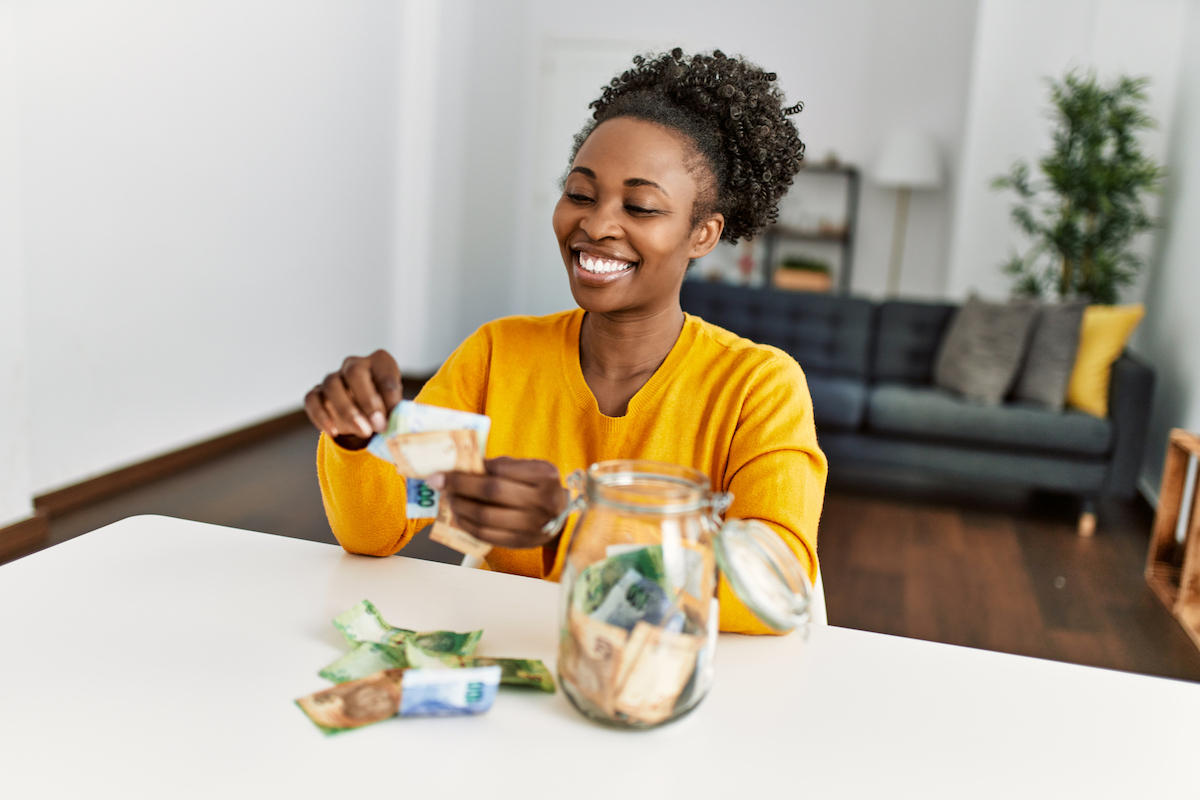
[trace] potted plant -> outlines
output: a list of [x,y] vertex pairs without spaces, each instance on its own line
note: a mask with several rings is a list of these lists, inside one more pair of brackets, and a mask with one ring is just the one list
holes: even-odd
[[1129,248],[1135,236],[1156,226],[1144,206],[1145,195],[1159,190],[1165,170],[1142,152],[1137,134],[1156,123],[1145,111],[1147,79],[1122,76],[1109,85],[1100,85],[1094,73],[1071,71],[1060,81],[1049,81],[1054,126],[1052,150],[1039,161],[1040,178],[1034,181],[1028,163],[1018,160],[1009,173],[992,181],[995,189],[1015,191],[1019,199],[1010,213],[1018,228],[1032,239],[1032,247],[1024,254],[1015,254],[1001,269],[1014,279],[1014,293],[1036,297],[1057,296],[1060,300],[1081,299],[1100,304],[1115,304],[1120,288],[1130,284],[1144,265],[1144,259]]

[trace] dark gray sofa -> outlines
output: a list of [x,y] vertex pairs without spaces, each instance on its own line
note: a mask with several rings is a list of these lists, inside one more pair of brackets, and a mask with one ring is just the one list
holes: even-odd
[[879,303],[857,298],[747,288],[685,280],[681,299],[684,310],[751,340],[776,346],[792,355],[805,371],[812,397],[820,445],[830,460],[831,472],[856,464],[904,470],[959,481],[990,481],[1071,494],[1083,500],[1079,532],[1089,536],[1095,525],[1095,501],[1104,494],[1130,498],[1135,492],[1148,427],[1154,382],[1153,371],[1126,353],[1114,364],[1110,392],[1110,416],[1104,420],[1072,409],[1061,413],[1031,405],[1008,403],[997,408],[973,403],[933,387],[934,363],[942,336],[958,308],[952,304],[892,301]]

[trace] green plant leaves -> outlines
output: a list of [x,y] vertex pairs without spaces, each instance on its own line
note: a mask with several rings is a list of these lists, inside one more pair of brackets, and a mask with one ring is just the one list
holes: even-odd
[[1120,288],[1130,284],[1144,266],[1143,260],[1129,249],[1134,237],[1157,226],[1144,207],[1144,195],[1159,191],[1165,170],[1142,152],[1138,135],[1156,124],[1146,111],[1148,79],[1121,76],[1107,86],[1099,83],[1094,72],[1069,71],[1060,81],[1049,80],[1053,128],[1051,150],[1037,163],[1041,178],[1034,180],[1028,163],[1017,161],[1007,173],[991,182],[993,189],[1014,191],[1018,199],[1011,210],[1011,218],[1018,229],[1032,240],[1034,246],[1023,256],[1015,256],[1000,266],[1013,280],[1013,293],[1041,297],[1048,293],[1063,299],[1082,298],[1095,303],[1116,303]]

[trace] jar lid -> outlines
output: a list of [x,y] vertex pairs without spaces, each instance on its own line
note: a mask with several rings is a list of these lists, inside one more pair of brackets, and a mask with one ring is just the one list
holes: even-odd
[[714,540],[714,550],[718,565],[727,578],[734,593],[759,620],[775,631],[787,632],[807,621],[812,588],[810,580],[800,561],[774,530],[756,520],[731,520],[726,523]]

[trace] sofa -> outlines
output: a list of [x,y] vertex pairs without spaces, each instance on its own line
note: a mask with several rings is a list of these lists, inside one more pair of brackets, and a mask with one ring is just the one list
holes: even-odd
[[858,465],[901,471],[958,483],[987,482],[1069,494],[1081,499],[1080,534],[1092,535],[1097,501],[1104,496],[1133,497],[1146,441],[1155,378],[1153,371],[1126,352],[1113,364],[1108,417],[1103,419],[1075,410],[1061,412],[1014,402],[992,407],[969,401],[933,386],[934,366],[941,340],[958,308],[954,304],[901,301],[874,302],[860,298],[751,288],[688,280],[683,284],[682,309],[743,337],[780,348],[794,357],[804,370],[812,397],[819,442],[829,460],[832,473]]

